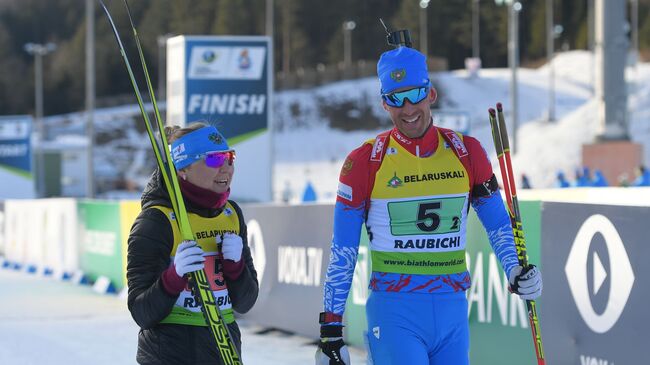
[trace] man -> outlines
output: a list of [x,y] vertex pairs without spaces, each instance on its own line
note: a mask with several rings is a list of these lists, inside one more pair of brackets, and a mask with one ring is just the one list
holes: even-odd
[[365,223],[370,241],[372,271],[369,286],[371,290],[367,303],[369,357],[375,365],[394,364],[469,364],[469,330],[465,291],[472,285],[465,260],[467,213],[471,203],[487,232],[490,243],[509,280],[511,291],[524,299],[535,299],[541,294],[542,282],[540,271],[533,265],[524,270],[518,263],[510,222],[498,189],[498,185],[485,151],[477,140],[433,125],[430,108],[437,95],[429,80],[425,56],[410,47],[399,47],[382,54],[377,66],[383,107],[390,115],[394,128],[381,134],[350,153],[341,170],[334,216],[334,232],[324,291],[324,312],[320,314],[321,340],[316,356],[316,364],[349,364],[349,355],[342,338],[342,319],[357,257],[361,227]]

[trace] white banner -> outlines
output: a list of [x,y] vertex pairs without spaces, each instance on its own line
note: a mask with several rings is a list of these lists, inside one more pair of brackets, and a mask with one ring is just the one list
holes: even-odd
[[70,274],[79,269],[79,262],[77,208],[75,199],[58,198],[56,199],[26,200],[9,200],[5,201],[4,222],[5,241],[4,245],[5,257],[8,261],[30,267],[35,267],[39,272],[50,271],[55,274],[66,273]]

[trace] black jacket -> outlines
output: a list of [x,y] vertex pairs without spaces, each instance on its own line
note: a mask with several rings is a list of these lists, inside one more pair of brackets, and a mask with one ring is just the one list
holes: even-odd
[[[136,358],[139,364],[221,364],[214,340],[208,327],[158,323],[170,313],[178,296],[169,295],[163,288],[161,274],[171,265],[170,256],[173,245],[173,233],[168,218],[159,210],[152,207],[157,205],[171,207],[170,199],[163,182],[161,173],[156,169],[144,191],[141,200],[142,210],[133,224],[128,241],[127,270],[128,294],[128,308],[134,320],[141,328],[138,338],[138,350]],[[247,239],[246,227],[241,210],[237,204],[230,200],[240,219],[240,235],[244,243],[242,257],[245,263],[244,272],[235,280],[226,280],[234,312],[244,313],[250,310],[258,297],[258,281]],[[214,217],[222,213],[222,209],[202,209],[185,199],[186,211],[205,217]],[[240,331],[235,321],[228,326],[238,350],[241,351]]]

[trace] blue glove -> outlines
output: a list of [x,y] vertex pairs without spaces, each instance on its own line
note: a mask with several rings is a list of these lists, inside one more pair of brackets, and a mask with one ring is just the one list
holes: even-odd
[[518,295],[525,300],[533,300],[541,295],[543,285],[541,273],[535,265],[530,265],[525,269],[519,265],[512,269],[509,279],[510,291]]
[[321,338],[315,356],[315,365],[350,365],[350,358],[347,346],[345,344],[342,337],[342,325],[323,325],[321,328]]
[[203,251],[196,241],[187,240],[182,242],[181,242],[177,248],[176,254],[174,260],[175,271],[179,277],[183,277],[185,274],[203,269],[205,259]]

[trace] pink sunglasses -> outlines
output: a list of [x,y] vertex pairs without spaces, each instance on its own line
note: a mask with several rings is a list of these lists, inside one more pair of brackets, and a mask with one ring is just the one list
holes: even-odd
[[233,151],[221,152],[213,152],[205,154],[205,162],[208,167],[217,168],[222,167],[227,160],[230,167],[232,166],[235,160],[236,156],[234,149]]

